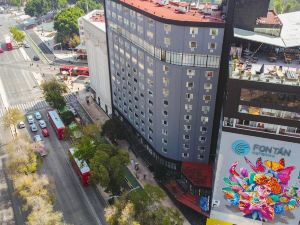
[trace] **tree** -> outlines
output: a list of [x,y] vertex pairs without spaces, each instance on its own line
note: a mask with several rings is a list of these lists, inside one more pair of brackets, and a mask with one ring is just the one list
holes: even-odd
[[61,109],[65,107],[66,105],[63,95],[63,93],[65,93],[67,92],[67,88],[65,84],[61,83],[54,79],[49,81],[44,82],[41,86],[43,91],[43,93],[47,102],[52,103],[54,108]]
[[[65,111],[61,113],[60,114],[62,121],[66,124],[64,125],[68,125],[71,124],[74,120],[75,116],[74,115],[71,111]],[[63,106],[58,106],[61,107]]]
[[71,37],[70,38],[69,43],[68,44],[70,48],[73,48],[77,47],[80,43],[80,39],[79,35],[75,34]]
[[25,36],[24,32],[23,32],[16,27],[10,27],[10,32],[12,33],[14,40],[15,40],[20,43],[21,41],[22,43],[25,38]]
[[121,196],[118,199],[113,206],[110,206],[105,209],[105,218],[109,225],[126,224],[130,224],[157,225],[183,225],[183,219],[181,215],[177,209],[163,206],[162,201],[166,195],[162,189],[157,186],[147,184],[144,189],[138,189],[130,192],[126,192]]
[[68,46],[70,41],[74,36],[75,35],[79,35],[78,21],[79,17],[83,16],[84,15],[84,11],[78,7],[74,6],[76,7],[71,7],[63,10],[58,13],[55,17],[54,20],[54,28],[57,32],[57,34],[56,38],[57,42],[62,43],[64,46]]
[[285,13],[291,11],[298,5],[299,5],[299,2],[298,2],[294,0],[273,0],[273,4],[276,12],[279,14]]
[[67,0],[52,0],[49,2],[50,8],[50,9],[55,10],[61,10],[67,8],[68,4]]
[[94,0],[77,0],[76,2],[76,6],[80,8],[86,13],[87,13],[96,9],[101,9],[102,7],[102,5]]
[[115,142],[118,139],[123,139],[125,138],[125,134],[124,131],[126,130],[124,125],[122,121],[121,122],[118,118],[114,118],[105,122],[102,127],[102,134],[108,137],[111,141]]
[[5,147],[8,155],[7,168],[8,166],[9,175],[13,178],[17,177],[23,174],[28,174],[36,172],[37,168],[37,160],[33,144],[29,142],[28,138],[22,137],[17,137],[19,138],[15,139]]
[[51,2],[52,1],[42,0],[30,0],[26,2],[25,9],[24,8],[25,14],[32,16],[39,17],[46,14],[46,13],[50,11],[50,6],[49,2]]
[[23,114],[19,109],[15,108],[9,108],[5,113],[2,119],[3,120],[3,124],[7,127],[13,126],[16,135],[17,135],[16,128],[16,124],[24,119],[24,115]]
[[79,159],[82,160],[89,162],[93,157],[95,155],[96,149],[96,145],[93,140],[93,139],[87,136],[82,136],[76,144],[76,149],[75,154],[74,156]]

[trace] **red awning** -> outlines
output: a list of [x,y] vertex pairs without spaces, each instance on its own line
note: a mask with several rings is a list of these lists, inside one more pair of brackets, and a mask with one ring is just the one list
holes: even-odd
[[197,187],[202,187],[211,188],[212,186],[212,166],[208,164],[195,163],[189,162],[183,162],[182,165],[182,173],[191,183]]

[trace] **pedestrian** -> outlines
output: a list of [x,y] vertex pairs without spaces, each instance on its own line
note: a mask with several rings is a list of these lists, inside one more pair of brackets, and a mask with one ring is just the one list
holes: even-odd
[[144,180],[146,180],[146,174],[144,174]]

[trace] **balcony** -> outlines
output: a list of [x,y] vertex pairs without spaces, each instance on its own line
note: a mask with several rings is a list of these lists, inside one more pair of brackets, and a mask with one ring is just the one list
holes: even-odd
[[231,79],[235,79],[253,81],[257,82],[272,83],[284,85],[299,86],[300,88],[300,50],[295,49],[289,53],[283,52],[279,53],[271,52],[267,54],[260,52],[252,52],[246,48],[243,52],[240,47],[239,49],[234,47],[230,52],[238,51],[242,52],[241,57],[237,57],[239,53],[233,53],[231,58],[235,57],[230,62],[229,74]]

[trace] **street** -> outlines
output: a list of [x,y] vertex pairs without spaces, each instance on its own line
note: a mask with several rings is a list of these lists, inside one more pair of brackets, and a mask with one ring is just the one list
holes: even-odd
[[[45,145],[49,153],[47,156],[42,159],[39,173],[48,175],[50,179],[54,184],[53,192],[55,200],[54,208],[63,213],[64,221],[69,224],[80,225],[88,225],[105,224],[103,213],[104,201],[93,186],[86,187],[82,187],[77,176],[72,168],[66,153],[68,148],[70,147],[68,142],[58,140],[52,128],[48,123],[46,113],[49,106],[43,97],[42,92],[39,86],[43,79],[51,79],[57,72],[54,67],[48,64],[40,62],[32,62],[32,57],[38,53],[32,47],[28,48],[21,48],[3,52],[0,56],[0,117],[2,117],[6,109],[10,107],[17,107],[25,113],[30,114],[34,111],[39,110],[47,124],[50,133],[50,137],[44,139]],[[1,193],[0,210],[0,224],[11,224],[22,225],[26,223],[26,215],[22,212],[20,200],[15,195],[11,182],[6,175],[5,168],[5,157],[4,147],[11,139],[11,133],[10,129],[4,127],[1,122],[0,127],[0,188]],[[2,48],[5,49],[3,45],[5,36],[9,34],[9,27],[14,24],[13,18],[5,14],[0,16],[0,43],[2,43]],[[28,133],[32,137],[34,135],[28,128],[28,123],[25,129],[17,131],[21,133]],[[74,101],[71,94],[64,97],[69,102]],[[41,134],[40,128],[37,133]],[[44,72],[45,77],[41,75]]]

